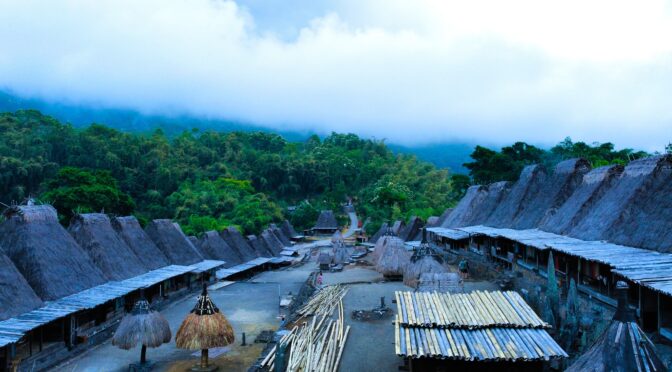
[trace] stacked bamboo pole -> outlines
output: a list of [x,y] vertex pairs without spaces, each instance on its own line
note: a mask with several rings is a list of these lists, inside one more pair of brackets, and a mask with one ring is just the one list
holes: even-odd
[[[343,298],[347,291],[345,287],[339,286],[325,287],[297,312],[303,317],[312,316],[312,319],[304,321],[301,325],[294,327],[290,332],[286,333],[261,363],[261,367],[271,371],[275,370],[276,353],[278,347],[283,347],[288,351],[285,356],[287,363],[286,372],[337,372],[349,331],[351,326],[345,326],[344,318]],[[337,318],[333,319],[334,310],[338,310]]]

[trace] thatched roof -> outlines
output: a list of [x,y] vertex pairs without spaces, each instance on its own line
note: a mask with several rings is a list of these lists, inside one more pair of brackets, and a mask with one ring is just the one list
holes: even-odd
[[447,208],[439,217],[437,224],[437,226],[443,226],[443,225],[450,215],[454,209],[455,208]]
[[571,372],[618,372],[641,371],[667,371],[666,366],[659,357],[653,344],[637,323],[634,311],[627,305],[627,296],[628,286],[623,282],[617,282],[618,308],[610,325],[589,349],[574,362],[566,371]]
[[126,243],[116,233],[112,227],[110,220],[105,214],[97,213],[77,214],[72,218],[68,230],[78,243],[87,253],[103,273],[107,279],[116,281],[126,279],[143,274],[149,271]]
[[233,329],[231,325],[213,302],[208,294],[206,285],[204,285],[202,294],[198,297],[196,305],[191,312],[184,320],[177,332],[175,340],[177,348],[192,350],[200,350],[226,346],[234,342],[235,337]]
[[47,205],[14,207],[6,213],[7,220],[0,225],[0,245],[39,297],[45,300],[54,300],[105,283],[106,279],[90,258],[68,233],[58,222],[56,211],[53,207]]
[[41,306],[42,302],[10,259],[4,253],[2,247],[0,247],[0,321],[32,310]]
[[455,227],[463,227],[469,225],[469,221],[473,220],[473,215],[479,212],[479,205],[483,203],[486,199],[487,193],[487,187],[479,185],[469,186],[464,197],[460,200],[458,204],[443,222],[442,227],[452,228]]
[[351,253],[351,249],[346,246],[342,245],[338,245],[340,246],[335,246],[333,249],[333,262],[336,264],[342,264],[349,261]]
[[564,234],[584,217],[607,191],[614,186],[623,171],[624,167],[620,165],[611,165],[597,168],[592,170],[583,176],[582,182],[567,200],[558,208],[547,211],[546,215],[539,224],[539,228],[543,230],[559,234]]
[[139,345],[144,345],[151,348],[155,348],[165,343],[170,342],[172,335],[168,321],[158,312],[152,309],[149,303],[145,298],[142,298],[135,303],[131,312],[127,314],[121,321],[112,339],[112,344],[124,350],[129,350]]
[[391,235],[391,229],[388,229],[385,234],[386,235],[381,236],[376,242],[374,246],[374,249],[371,256],[374,264],[378,262],[378,260],[382,255],[386,247],[388,240],[394,235]]
[[266,229],[261,233],[260,238],[264,240],[265,244],[274,256],[278,255],[285,247],[282,243],[276,236],[271,229]]
[[412,216],[409,221],[409,222],[404,228],[398,235],[403,241],[419,240],[420,236],[421,230],[424,224],[420,218],[416,216]]
[[283,231],[276,226],[276,225],[272,224],[269,228],[280,242],[282,243],[283,247],[291,247],[292,245],[291,241],[290,241],[289,237],[286,236]]
[[440,216],[431,216],[427,218],[426,227],[435,227],[439,226],[438,224]]
[[147,234],[161,251],[162,251],[172,264],[181,265],[190,265],[204,260],[204,258],[197,249],[185,235],[179,226],[168,219],[158,219],[152,221],[146,226],[145,230]]
[[432,256],[425,256],[414,262],[410,262],[405,268],[403,274],[403,282],[408,286],[415,288],[417,288],[421,273],[434,273],[439,274],[448,272],[448,270]]
[[226,242],[230,247],[236,250],[238,254],[245,263],[258,257],[254,249],[250,246],[248,242],[242,235],[235,227],[228,227],[220,232],[220,235]]
[[403,275],[404,269],[410,262],[410,253],[405,249],[404,242],[400,239],[396,237],[389,237],[383,251],[376,264],[376,270],[386,276],[392,276]]
[[221,237],[219,233],[215,231],[209,231],[203,234],[198,242],[199,247],[202,251],[207,252],[207,255],[212,259],[225,261],[224,267],[227,268],[243,263],[242,258],[238,255],[237,251],[231,248]]
[[405,225],[404,221],[398,220],[394,222],[391,228],[392,234],[398,236],[405,226]]
[[540,191],[546,180],[546,174],[543,168],[539,165],[529,165],[524,168],[518,180],[513,186],[507,195],[489,217],[484,224],[488,226],[499,227],[509,227],[522,210],[525,205],[529,204]]
[[557,164],[553,173],[547,177],[537,194],[528,203],[521,205],[521,210],[510,226],[517,229],[526,229],[536,227],[545,215],[558,208],[567,200],[571,197],[572,193],[577,189],[583,180],[583,176],[591,170],[590,164],[587,160],[580,158],[563,161]]
[[135,217],[131,216],[125,217],[117,217],[112,219],[111,223],[113,228],[121,239],[127,244],[147,269],[153,270],[170,265],[168,258],[159,249],[144,231]]
[[299,235],[295,230],[294,228],[288,220],[284,220],[280,226],[281,229],[285,235],[291,239],[300,237],[299,236]]
[[389,227],[388,223],[384,222],[376,233],[370,238],[368,242],[370,243],[374,243],[374,244],[385,234]]
[[569,235],[586,240],[609,240],[615,243],[631,246],[667,251],[671,248],[668,242],[660,238],[669,234],[672,219],[670,195],[672,179],[672,155],[661,155],[632,161],[625,169],[614,186],[607,190],[601,198],[594,204],[590,210],[576,225],[569,230]]
[[256,253],[260,257],[273,257],[274,255],[270,250],[263,239],[257,237],[257,236],[251,235],[247,236],[248,241]]
[[460,224],[465,226],[478,225],[484,223],[509,193],[513,184],[508,181],[501,181],[490,184],[485,187],[485,194],[473,211],[469,215],[464,217]]
[[312,229],[319,230],[334,230],[339,228],[338,223],[334,214],[332,210],[323,210],[318,217],[316,224]]

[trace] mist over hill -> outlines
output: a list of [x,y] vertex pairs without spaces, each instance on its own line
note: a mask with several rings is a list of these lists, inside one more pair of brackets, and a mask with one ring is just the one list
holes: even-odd
[[[10,93],[0,91],[0,112],[13,112],[19,110],[34,109],[80,128],[95,123],[103,124],[116,129],[127,132],[148,133],[160,128],[169,137],[173,137],[183,132],[195,129],[202,130],[214,130],[226,132],[235,131],[260,131],[279,134],[289,141],[305,141],[314,132],[280,131],[244,122],[231,120],[211,119],[186,115],[150,115],[132,110],[116,109],[50,102],[38,99],[30,99],[19,97]],[[406,146],[388,142],[388,147],[396,153],[414,154],[420,159],[431,163],[440,168],[447,168],[456,173],[468,173],[467,169],[462,164],[471,161],[469,156],[476,144],[453,142],[436,144],[412,146]],[[318,133],[322,138],[329,133]]]

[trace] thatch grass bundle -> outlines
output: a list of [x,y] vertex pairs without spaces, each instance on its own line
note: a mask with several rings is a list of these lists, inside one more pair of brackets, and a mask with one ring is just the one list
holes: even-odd
[[403,275],[406,265],[410,264],[410,254],[406,249],[402,240],[396,237],[388,237],[385,248],[376,265],[376,270],[386,276],[398,276]]
[[112,344],[122,349],[127,350],[134,348],[139,344],[142,345],[141,356],[141,363],[145,363],[146,347],[155,348],[163,344],[170,342],[172,335],[168,321],[158,312],[152,309],[146,298],[142,298],[136,302],[132,311],[123,318],[112,339]]
[[448,270],[434,258],[429,255],[421,258],[417,261],[406,266],[403,275],[403,282],[404,284],[413,288],[417,288],[419,281],[420,275],[424,273],[446,273]]
[[203,290],[197,301],[196,305],[189,315],[185,318],[176,335],[176,345],[178,348],[191,350],[205,350],[211,348],[226,346],[234,342],[235,338],[233,328],[229,322],[212,301],[208,295],[206,285],[204,285]]

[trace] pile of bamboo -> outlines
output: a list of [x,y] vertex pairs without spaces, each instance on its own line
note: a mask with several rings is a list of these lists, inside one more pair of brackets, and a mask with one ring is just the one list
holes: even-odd
[[325,287],[316,294],[316,295],[312,297],[308,303],[298,310],[298,314],[303,317],[310,316],[318,316],[328,314],[332,314],[339,302],[345,295],[348,289],[339,285]]
[[[294,327],[291,331],[285,334],[261,363],[261,368],[266,368],[270,371],[275,371],[277,348],[285,349],[286,372],[333,372],[337,371],[350,328],[344,324],[344,312],[342,299],[348,289],[340,286],[334,286],[325,288],[310,300],[298,313],[304,316],[314,315],[312,319]],[[337,308],[338,312],[337,318],[333,319],[332,314]]]

